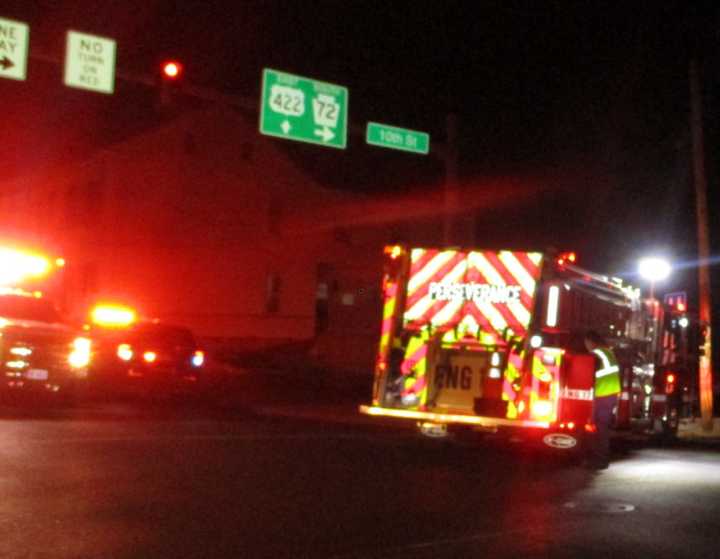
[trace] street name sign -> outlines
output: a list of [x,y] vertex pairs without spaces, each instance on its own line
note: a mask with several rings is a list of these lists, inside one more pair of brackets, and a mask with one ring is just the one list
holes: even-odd
[[25,80],[26,76],[29,40],[29,27],[26,23],[0,18],[0,77],[5,78],[19,80]]
[[112,94],[114,90],[116,50],[116,42],[112,39],[73,31],[69,31],[67,35],[66,55],[64,73],[64,82],[66,86],[95,91],[107,94]]
[[263,72],[260,118],[260,132],[266,135],[342,149],[346,148],[348,117],[348,91],[346,87],[319,81],[266,68]]
[[430,135],[426,133],[368,121],[366,133],[366,142],[371,145],[421,154],[429,154]]

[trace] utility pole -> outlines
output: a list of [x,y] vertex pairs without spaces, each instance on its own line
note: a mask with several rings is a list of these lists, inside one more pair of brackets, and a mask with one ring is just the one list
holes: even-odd
[[699,70],[697,61],[691,59],[689,71],[691,111],[690,120],[692,139],[693,172],[695,188],[698,248],[699,312],[700,328],[707,328],[702,354],[699,359],[699,389],[702,429],[708,431],[713,429],[713,387],[711,321],[711,293],[709,267],[709,225],[707,205],[707,183],[705,173],[701,91]]

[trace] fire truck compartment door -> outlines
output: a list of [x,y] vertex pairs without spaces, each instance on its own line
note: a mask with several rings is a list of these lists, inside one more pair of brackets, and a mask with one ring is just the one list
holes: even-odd
[[449,351],[434,365],[432,383],[431,400],[437,410],[473,413],[475,399],[482,396],[482,376],[487,367],[488,359],[487,354]]
[[588,354],[575,354],[567,353],[564,360],[565,378],[560,390],[561,406],[561,419],[582,422],[592,419],[592,402],[594,382],[595,362],[595,356]]

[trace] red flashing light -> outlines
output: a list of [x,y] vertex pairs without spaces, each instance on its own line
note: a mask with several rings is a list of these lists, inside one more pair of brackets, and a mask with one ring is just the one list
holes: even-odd
[[395,246],[386,246],[385,248],[385,252],[390,258],[394,260],[400,256],[402,252],[402,248],[398,245],[393,245]]
[[181,75],[183,70],[183,66],[180,62],[172,60],[167,62],[163,63],[162,68],[162,72],[164,77],[168,79],[173,80],[178,79]]
[[670,394],[674,393],[675,389],[675,383],[676,377],[674,373],[667,373],[666,378],[665,393],[669,395]]
[[560,255],[557,260],[557,265],[562,266],[568,263],[575,263],[577,259],[576,253],[572,252],[565,252]]
[[593,423],[586,423],[584,427],[586,432],[590,433],[594,433],[597,432],[597,426]]
[[676,307],[679,312],[682,312],[686,311],[686,305],[682,302],[678,302]]

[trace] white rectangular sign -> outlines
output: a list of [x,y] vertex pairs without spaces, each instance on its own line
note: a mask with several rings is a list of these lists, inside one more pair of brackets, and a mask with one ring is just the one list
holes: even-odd
[[29,40],[29,26],[21,22],[0,18],[0,77],[5,78],[19,80],[25,80],[26,76]]
[[116,42],[112,39],[92,35],[73,31],[69,31],[67,36],[64,81],[67,86],[112,94],[114,89],[116,50]]

